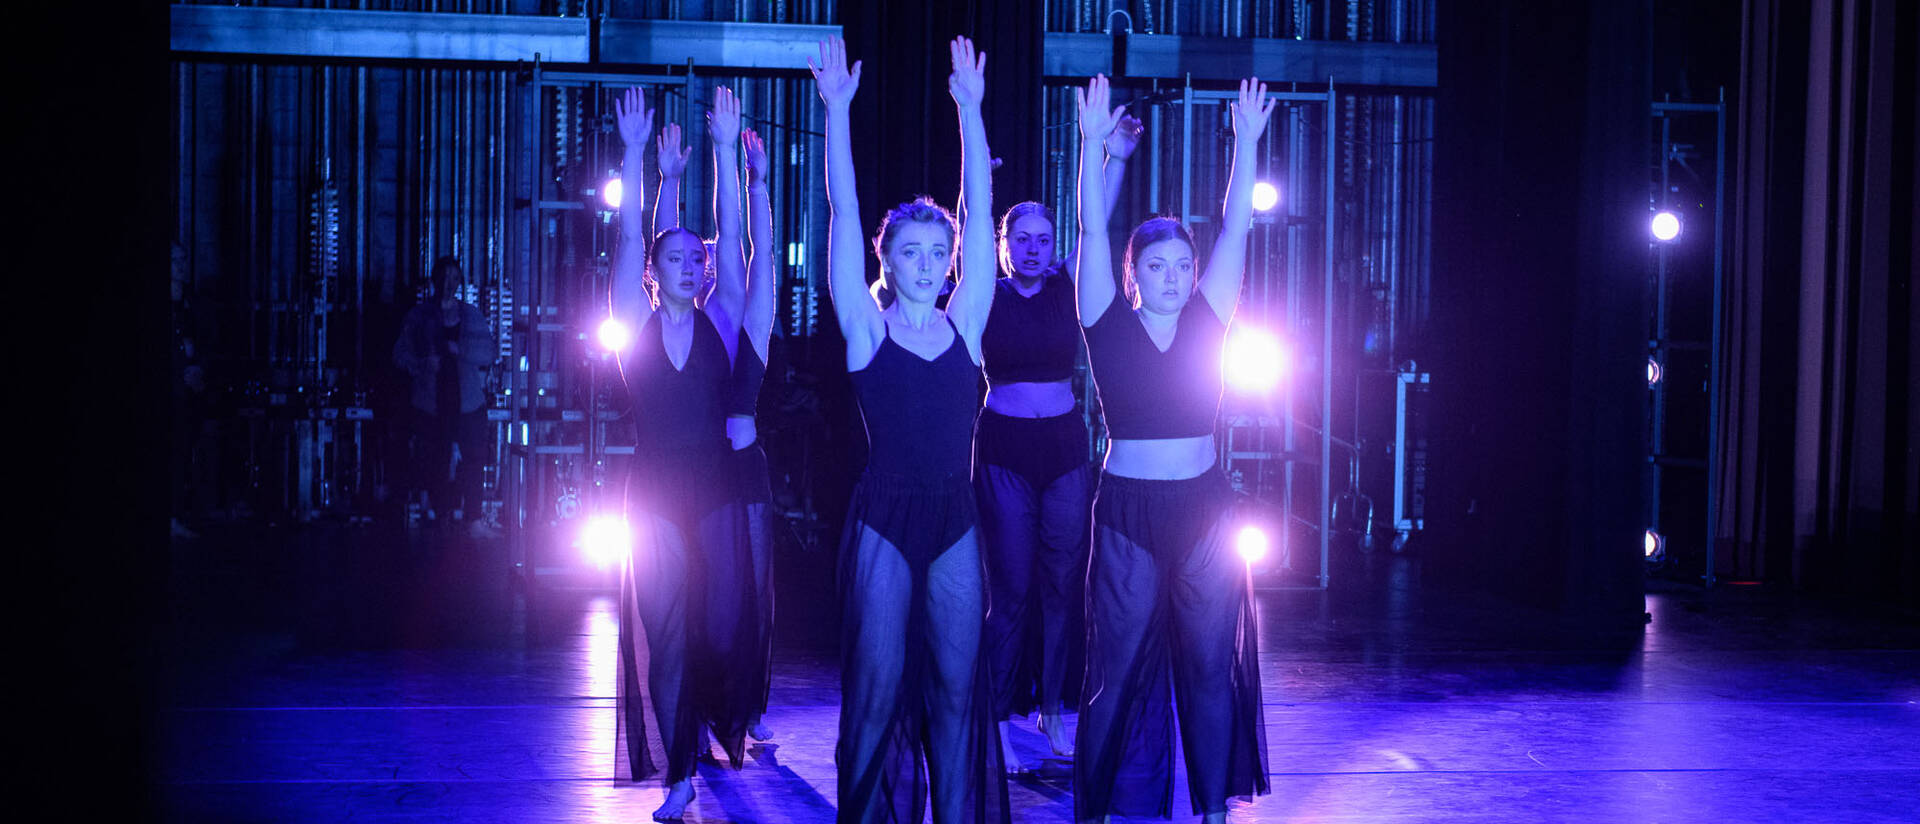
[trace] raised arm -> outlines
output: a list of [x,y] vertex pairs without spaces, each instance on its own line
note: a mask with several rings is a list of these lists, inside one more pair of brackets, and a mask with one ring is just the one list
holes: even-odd
[[614,258],[612,293],[612,316],[636,335],[654,310],[644,285],[647,243],[644,201],[644,156],[652,130],[653,111],[646,107],[642,92],[636,88],[627,90],[615,104],[619,130],[625,144],[622,169],[624,195],[620,210],[621,239]]
[[976,343],[986,324],[995,289],[997,270],[991,196],[991,159],[981,110],[985,89],[984,68],[987,56],[963,36],[949,42],[952,65],[948,88],[957,105],[962,147],[962,214],[967,216],[960,227],[958,280],[946,308],[957,329]]
[[680,190],[692,147],[683,147],[681,126],[676,123],[668,123],[661,129],[656,150],[657,162],[661,176],[653,216],[650,238],[662,231],[680,226]]
[[[714,201],[716,234],[715,249],[715,286],[712,299],[708,305],[709,313],[721,327],[731,348],[742,322],[746,291],[746,266],[742,250],[738,140],[740,131],[740,104],[732,89],[723,86],[715,88],[713,109],[709,114],[709,130],[716,166]],[[720,318],[712,311],[717,306]]]
[[1091,326],[1108,309],[1116,293],[1108,228],[1106,182],[1102,164],[1107,136],[1113,131],[1122,113],[1119,107],[1109,110],[1110,92],[1107,78],[1098,74],[1075,93],[1081,138],[1080,169],[1078,180],[1078,231],[1075,245],[1076,264],[1073,270],[1076,285],[1077,309],[1083,326]]
[[[1123,114],[1113,130],[1105,140],[1106,159],[1103,168],[1103,181],[1105,185],[1105,212],[1110,226],[1112,215],[1119,199],[1118,193],[1125,177],[1127,161],[1137,148],[1144,128],[1141,121],[1129,114]],[[1079,245],[1065,259],[1064,271],[1073,272],[1078,264]]]
[[764,143],[755,130],[747,129],[742,132],[742,142],[747,171],[747,207],[746,240],[750,251],[747,266],[747,282],[742,324],[750,342],[764,364],[767,358],[774,313],[776,247],[774,243],[769,186],[767,180],[769,167]]
[[1230,322],[1238,301],[1245,268],[1247,239],[1251,227],[1255,156],[1259,139],[1266,126],[1274,104],[1267,96],[1267,88],[1254,77],[1240,82],[1239,98],[1231,107],[1231,120],[1234,131],[1234,145],[1222,224],[1199,284],[1200,291],[1222,322]]
[[877,305],[866,292],[863,231],[860,222],[850,135],[850,104],[858,86],[862,65],[857,61],[848,67],[844,41],[836,36],[821,42],[819,62],[808,61],[827,112],[825,140],[827,156],[825,175],[831,213],[828,241],[829,293],[847,349],[847,362],[850,369],[863,369],[877,349],[884,330]]

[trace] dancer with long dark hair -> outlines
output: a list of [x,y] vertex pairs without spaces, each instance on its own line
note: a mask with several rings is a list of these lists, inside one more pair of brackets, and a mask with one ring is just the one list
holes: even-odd
[[1239,298],[1251,220],[1254,152],[1273,108],[1263,83],[1246,79],[1230,112],[1235,144],[1221,227],[1204,271],[1196,267],[1193,239],[1176,219],[1145,220],[1129,237],[1123,262],[1125,301],[1117,300],[1108,238],[1103,175],[1097,173],[1105,139],[1120,117],[1103,76],[1097,76],[1076,94],[1082,143],[1076,297],[1093,374],[1101,399],[1111,443],[1095,499],[1093,547],[1088,580],[1088,666],[1076,738],[1075,813],[1078,822],[1104,821],[1111,814],[1170,817],[1172,797],[1170,678],[1175,693],[1193,811],[1211,823],[1225,820],[1227,798],[1268,792],[1250,573],[1228,543],[1233,495],[1217,461],[1214,432],[1222,390],[1221,349]]
[[708,728],[736,767],[742,762],[752,687],[741,663],[750,644],[751,577],[732,494],[731,458],[724,421],[745,300],[745,272],[739,256],[738,105],[729,89],[717,89],[710,127],[719,179],[715,192],[717,260],[712,298],[700,299],[708,267],[705,241],[682,227],[665,228],[645,243],[641,169],[653,117],[638,90],[629,90],[615,107],[625,147],[624,168],[636,195],[621,211],[622,242],[615,259],[612,302],[613,318],[639,331],[619,363],[630,392],[638,431],[626,507],[635,540],[622,571],[621,622],[620,748],[630,780],[643,780],[658,769],[648,748],[640,686],[640,631],[644,629],[647,688],[665,755],[666,802],[653,813],[656,820],[680,819],[694,794],[690,776]]
[[[832,214],[829,238],[829,284],[839,326],[846,341],[846,363],[869,436],[869,462],[850,503],[838,572],[843,602],[842,700],[837,750],[839,821],[920,821],[929,795],[934,822],[1008,821],[1006,789],[980,655],[986,593],[977,542],[977,508],[969,481],[971,428],[978,406],[979,342],[993,299],[990,158],[981,111],[985,60],[965,37],[952,40],[949,90],[956,103],[961,131],[963,204],[973,218],[956,230],[951,214],[924,198],[897,206],[882,222],[873,248],[894,300],[884,311],[867,293],[850,129],[850,104],[860,82],[860,63],[847,64],[844,42],[835,37],[822,43],[819,63],[809,62],[826,109],[827,183]],[[959,280],[944,311],[934,305],[958,246]]]
[[[1001,274],[980,350],[989,387],[975,430],[974,481],[982,516],[982,542],[990,594],[986,642],[995,719],[999,719],[1003,759],[1010,774],[1026,771],[1010,744],[1008,718],[1040,710],[1039,727],[1056,755],[1071,756],[1073,747],[1062,720],[1062,706],[1077,705],[1082,670],[1084,594],[1093,485],[1090,435],[1071,386],[1082,343],[1071,276],[1057,257],[1053,213],[1039,202],[1028,201],[1013,205],[1001,219],[997,248]],[[1111,214],[1127,161],[1138,144],[1141,126],[1136,118],[1124,117],[1106,138],[1106,213]]]

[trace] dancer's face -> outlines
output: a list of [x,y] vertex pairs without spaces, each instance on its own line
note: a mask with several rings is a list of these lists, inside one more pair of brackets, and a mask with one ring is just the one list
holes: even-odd
[[706,272],[706,252],[704,244],[700,240],[685,232],[674,232],[661,239],[655,256],[653,273],[658,286],[660,299],[664,302],[691,305],[700,291]]
[[898,300],[930,304],[934,302],[953,264],[951,253],[952,236],[945,227],[935,223],[911,222],[900,226],[893,232],[889,244],[884,251],[884,266],[889,285]]
[[1194,256],[1191,246],[1179,239],[1166,239],[1145,246],[1134,262],[1134,280],[1144,309],[1160,314],[1176,314],[1183,309],[1193,293],[1196,277]]
[[1025,277],[1038,277],[1054,262],[1054,227],[1051,221],[1039,214],[1027,214],[1013,221],[1006,235],[1001,238],[1001,256],[1003,266],[1010,274]]

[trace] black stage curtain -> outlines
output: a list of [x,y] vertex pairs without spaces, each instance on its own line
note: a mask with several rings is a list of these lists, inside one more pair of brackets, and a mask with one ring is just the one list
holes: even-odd
[[1462,578],[1521,601],[1560,611],[1578,625],[1607,628],[1637,626],[1641,618],[1645,383],[1647,148],[1651,142],[1651,0],[1591,0],[1555,4],[1497,0],[1441,5],[1434,217],[1434,336],[1416,356],[1433,374],[1428,548],[1436,575]]
[[1912,451],[1920,441],[1920,416],[1914,402],[1920,367],[1912,275],[1917,246],[1915,167],[1920,154],[1913,113],[1920,107],[1920,73],[1916,73],[1920,8],[1905,0],[1747,0],[1742,9],[1741,89],[1735,127],[1739,150],[1731,183],[1732,251],[1725,296],[1717,462],[1711,478],[1718,574],[1920,605],[1920,463]]

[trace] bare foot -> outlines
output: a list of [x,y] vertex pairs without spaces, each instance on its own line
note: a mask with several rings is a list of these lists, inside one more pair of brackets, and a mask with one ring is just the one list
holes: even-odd
[[757,741],[767,741],[773,738],[774,734],[772,730],[765,724],[763,719],[757,719],[748,727],[748,735]]
[[665,801],[651,816],[656,821],[676,821],[682,819],[686,808],[696,795],[691,785],[691,779],[689,778],[668,786]]
[[1039,729],[1047,738],[1054,754],[1063,757],[1072,757],[1074,753],[1073,742],[1066,732],[1064,723],[1058,711],[1041,713],[1038,724]]
[[1027,773],[1029,769],[1018,757],[1011,742],[1010,729],[1010,722],[1004,720],[999,722],[1000,740],[1005,771],[1009,775],[1015,775]]

